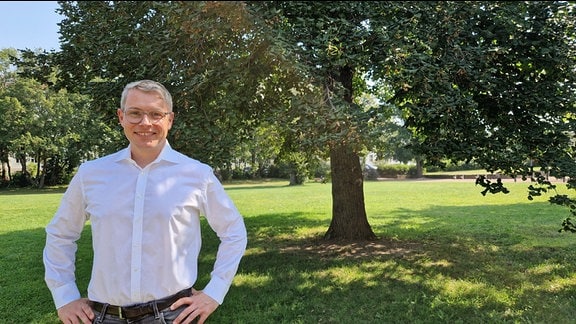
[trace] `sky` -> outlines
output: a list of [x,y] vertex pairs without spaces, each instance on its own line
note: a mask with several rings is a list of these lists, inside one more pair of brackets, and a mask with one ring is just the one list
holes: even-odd
[[56,1],[0,1],[0,49],[12,47],[18,49],[29,49],[33,50],[40,49],[48,51],[54,50],[59,51],[60,47],[59,42],[59,28],[57,24],[64,18],[54,11],[59,7]]

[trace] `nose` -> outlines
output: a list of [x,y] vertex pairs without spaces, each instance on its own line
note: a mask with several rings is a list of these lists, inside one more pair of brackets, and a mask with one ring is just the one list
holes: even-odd
[[[142,117],[142,121],[141,119],[140,124],[144,123],[145,124],[152,124],[151,120],[148,114],[149,113],[144,113]],[[146,119],[146,123],[145,121]]]

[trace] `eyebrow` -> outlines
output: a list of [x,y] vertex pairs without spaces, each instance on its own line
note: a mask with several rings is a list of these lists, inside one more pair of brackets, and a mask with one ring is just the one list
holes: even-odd
[[145,110],[140,108],[134,107],[128,107],[124,109],[127,110],[137,110],[142,111],[159,112],[168,112],[170,111],[165,111],[161,109],[157,109]]

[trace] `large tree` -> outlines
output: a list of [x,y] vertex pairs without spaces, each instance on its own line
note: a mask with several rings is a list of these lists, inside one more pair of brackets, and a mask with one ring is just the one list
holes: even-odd
[[320,91],[321,100],[310,106],[314,113],[306,114],[302,102],[290,112],[300,118],[294,126],[298,128],[302,137],[327,149],[330,160],[332,189],[332,221],[324,237],[328,239],[355,239],[368,240],[376,238],[368,222],[365,205],[363,186],[363,172],[361,156],[373,137],[375,129],[379,129],[388,122],[389,113],[385,106],[369,107],[358,105],[358,97],[367,89],[367,78],[372,69],[384,68],[378,64],[385,60],[389,37],[385,29],[372,29],[373,20],[385,20],[390,18],[385,13],[396,5],[382,2],[324,2],[271,1],[267,2],[251,2],[253,10],[267,21],[279,40],[284,42],[297,60],[305,64],[311,81]]
[[[413,152],[431,164],[440,164],[447,159],[454,161],[475,161],[491,172],[527,177],[533,174],[528,160],[537,160],[539,166],[558,176],[569,176],[575,180],[572,136],[574,127],[575,63],[574,6],[566,2],[320,2],[273,2],[254,2],[255,7],[266,7],[269,18],[302,60],[308,64],[314,76],[326,90],[326,98],[334,94],[341,100],[326,100],[338,113],[333,120],[329,114],[321,116],[333,123],[335,132],[347,134],[330,145],[333,182],[333,219],[327,237],[369,238],[362,196],[362,179],[359,173],[358,151],[366,141],[364,127],[359,120],[363,111],[353,101],[363,88],[361,83],[354,83],[356,77],[370,77],[374,83],[391,85],[394,96],[382,99],[403,109],[407,128],[413,133]],[[478,182],[492,192],[507,191],[500,182],[495,184],[480,178]],[[531,189],[531,194],[538,194],[537,189]]]
[[[389,104],[395,104],[404,110],[407,126],[413,133],[415,151],[429,161],[478,159],[488,169],[515,173],[526,156],[515,153],[531,151],[530,157],[543,160],[569,152],[566,132],[574,81],[568,70],[574,66],[573,14],[566,3],[548,2],[283,2],[172,2],[93,1],[89,2],[60,2],[65,19],[61,25],[63,44],[59,63],[63,70],[62,78],[69,87],[88,90],[109,114],[118,105],[116,97],[124,84],[137,78],[153,78],[165,83],[175,95],[178,121],[171,136],[178,149],[216,165],[230,159],[229,148],[250,137],[261,123],[276,122],[290,147],[327,151],[331,161],[333,203],[332,219],[326,238],[371,239],[376,238],[368,222],[364,204],[361,156],[373,143],[374,134],[388,120]],[[358,95],[370,91],[380,96],[382,104],[376,108],[359,106]]]
[[[262,121],[271,118],[270,107],[282,105],[274,92],[281,80],[291,73],[281,71],[291,66],[282,64],[278,54],[272,53],[241,2],[180,2],[92,1],[87,2],[60,2],[60,12],[65,18],[61,23],[62,44],[58,62],[62,67],[61,83],[71,90],[90,93],[95,97],[95,108],[105,114],[113,115],[119,104],[119,94],[126,83],[138,79],[149,78],[163,82],[174,95],[174,110],[177,117],[169,138],[176,149],[225,170],[232,160],[235,147],[244,141],[250,140]],[[125,145],[118,140],[117,147]]]

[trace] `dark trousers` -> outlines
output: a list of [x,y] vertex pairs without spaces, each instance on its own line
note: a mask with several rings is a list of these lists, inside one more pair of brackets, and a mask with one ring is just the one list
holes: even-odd
[[[185,309],[185,307],[181,307],[175,310],[170,310],[170,308],[165,309],[161,310],[154,314],[146,315],[140,318],[134,319],[122,319],[115,315],[107,314],[103,312],[94,311],[96,316],[92,323],[97,324],[162,324],[168,324],[172,323],[175,318]],[[197,320],[196,320],[191,323],[197,323]]]
[[[94,324],[130,324],[134,323],[143,324],[150,324],[154,323],[161,324],[173,323],[174,319],[188,306],[184,305],[175,310],[171,310],[170,306],[179,299],[185,297],[190,296],[191,292],[191,288],[181,291],[171,296],[162,299],[127,307],[121,307],[110,305],[105,303],[91,302],[93,310],[96,316],[93,321]],[[197,324],[197,319],[192,322]]]

